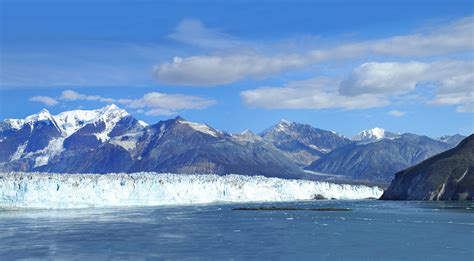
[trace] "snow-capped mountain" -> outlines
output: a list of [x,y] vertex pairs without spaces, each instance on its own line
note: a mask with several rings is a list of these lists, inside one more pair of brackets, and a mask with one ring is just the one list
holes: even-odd
[[97,110],[81,110],[69,111],[54,115],[44,110],[23,120],[6,120],[1,124],[0,135],[0,150],[2,154],[0,169],[22,171],[37,171],[83,173],[133,172],[148,171],[182,173],[222,174],[237,173],[248,175],[259,175],[290,178],[298,178],[304,175],[303,171],[271,143],[264,141],[259,137],[253,139],[249,133],[239,138],[215,129],[205,124],[191,122],[179,117],[149,125],[140,122],[123,110],[113,104]]
[[110,105],[97,110],[79,110],[67,111],[53,116],[48,110],[44,109],[37,114],[30,115],[24,119],[7,119],[1,124],[0,133],[0,147],[2,154],[0,161],[13,164],[13,169],[26,170],[42,166],[48,164],[53,158],[58,157],[66,152],[72,154],[76,153],[81,150],[86,150],[94,148],[107,141],[112,137],[120,133],[122,129],[134,129],[142,127],[140,123],[132,118],[126,111],[119,108],[115,105]]
[[53,115],[47,109],[23,119],[8,119],[0,122],[0,171],[37,171],[71,173],[98,173],[151,171],[190,174],[228,174],[261,175],[269,177],[296,178],[309,177],[302,167],[319,172],[344,175],[348,178],[388,181],[394,172],[418,162],[434,154],[453,147],[452,142],[456,137],[444,137],[440,141],[413,134],[394,134],[378,128],[362,132],[355,142],[333,132],[319,129],[308,125],[282,120],[259,135],[247,130],[239,134],[231,134],[215,129],[208,125],[189,121],[179,117],[149,125],[136,119],[124,110],[112,105],[96,110],[78,110],[68,111]]
[[281,120],[277,124],[261,133],[261,137],[275,144],[277,148],[283,151],[291,158],[300,165],[305,166],[327,153],[338,147],[351,143],[351,141],[340,135],[334,132],[315,128],[310,125],[297,123],[286,120]]
[[352,138],[352,140],[357,141],[371,141],[383,139],[391,139],[395,138],[400,137],[400,135],[395,133],[389,132],[384,129],[376,127],[371,129],[365,130],[359,133]]
[[263,141],[263,138],[249,130],[245,130],[240,133],[231,135],[237,140],[240,141],[246,141],[250,142]]
[[13,129],[19,130],[26,126],[32,127],[39,122],[44,122],[48,124],[52,124],[61,134],[61,136],[67,137],[86,125],[96,123],[102,121],[106,125],[103,132],[96,134],[105,140],[108,139],[107,135],[119,120],[129,115],[125,110],[121,109],[114,104],[112,104],[100,109],[94,110],[72,110],[63,112],[57,115],[53,115],[46,109],[42,109],[39,113],[28,116],[24,119],[6,119],[4,122],[7,126]]

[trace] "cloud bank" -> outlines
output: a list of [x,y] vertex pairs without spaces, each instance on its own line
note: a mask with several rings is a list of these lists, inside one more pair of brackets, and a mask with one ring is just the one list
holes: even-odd
[[474,101],[473,89],[474,83],[474,61],[439,61],[430,63],[414,62],[401,63],[397,62],[375,62],[365,63],[355,68],[349,76],[342,80],[331,78],[316,77],[308,80],[294,81],[280,87],[262,87],[241,92],[241,96],[245,104],[254,107],[270,109],[326,109],[330,108],[351,109],[363,109],[384,106],[392,103],[393,97],[403,101],[405,94],[413,93],[419,84],[428,83],[435,89],[434,97],[427,103],[433,105],[457,105],[457,112],[471,112]]
[[[282,54],[272,55],[236,53],[217,55],[199,55],[182,58],[176,56],[172,61],[159,64],[154,67],[154,76],[159,82],[173,85],[192,86],[211,86],[227,84],[247,78],[262,78],[286,71],[304,67],[313,64],[327,61],[359,58],[363,56],[370,55],[401,57],[423,57],[440,55],[473,50],[474,37],[473,32],[474,17],[467,17],[437,28],[414,34],[410,34],[391,37],[376,40],[348,43],[331,48],[310,50],[302,54]],[[187,30],[180,30],[174,38],[193,45],[193,41],[183,39],[191,39],[194,34],[200,34],[195,39],[200,39],[209,33],[202,28],[202,24],[198,23],[194,25],[197,29],[190,33],[188,29],[192,26],[185,26]],[[209,40],[219,45],[219,37],[214,34]],[[198,45],[202,45],[201,40],[196,40]],[[211,46],[212,44],[207,43],[204,45]]]
[[59,103],[58,102],[56,99],[55,99],[51,97],[47,96],[34,96],[29,99],[30,101],[39,102],[47,106],[53,106]]
[[129,108],[138,109],[137,112],[153,116],[163,115],[164,116],[170,116],[178,114],[178,111],[192,109],[204,109],[217,103],[215,100],[202,98],[202,97],[177,94],[168,94],[156,92],[145,93],[141,98],[135,99],[117,99],[99,96],[97,95],[90,95],[82,94],[72,90],[64,90],[58,98],[55,98],[47,96],[34,96],[29,99],[32,101],[37,101],[50,106],[58,104],[61,101],[76,101],[80,100],[89,101],[96,101],[106,103],[116,103],[124,105]]

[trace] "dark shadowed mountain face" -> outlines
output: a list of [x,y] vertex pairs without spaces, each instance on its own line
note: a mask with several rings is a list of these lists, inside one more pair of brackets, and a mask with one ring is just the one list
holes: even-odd
[[344,146],[333,151],[324,156],[307,167],[308,170],[319,172],[344,175],[355,179],[388,182],[392,180],[394,173],[415,164],[436,154],[451,148],[449,144],[426,137],[412,134],[402,134],[399,138],[391,139],[383,139],[371,142],[355,143]]
[[351,141],[333,132],[324,130],[318,129],[306,124],[301,124],[283,120],[271,128],[265,131],[261,134],[262,138],[274,143],[275,146],[282,151],[296,163],[302,166],[306,166],[317,159],[336,148],[349,144]]
[[146,138],[138,145],[141,149],[140,158],[132,167],[131,171],[145,170],[162,172],[185,173],[207,173],[218,174],[239,173],[249,175],[259,175],[288,178],[293,177],[300,177],[303,173],[293,162],[270,144],[256,140],[244,140],[216,130],[206,125],[193,123],[178,118],[173,120],[164,121],[150,127],[152,129]]
[[[61,132],[55,120],[47,110],[42,110],[39,114],[31,116],[25,119],[23,125],[14,120],[7,120],[3,122],[0,128],[0,160],[3,162],[21,160],[22,154],[29,155],[33,154],[37,151],[44,150],[52,140],[61,136]],[[20,162],[16,165],[18,170],[26,170],[30,168],[30,162]]]
[[455,148],[432,157],[414,166],[397,173],[389,188],[382,195],[381,199],[392,200],[474,200],[474,135],[471,135],[465,139]]

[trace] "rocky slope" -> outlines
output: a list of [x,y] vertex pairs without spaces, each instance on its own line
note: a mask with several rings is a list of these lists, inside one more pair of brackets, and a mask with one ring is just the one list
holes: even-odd
[[453,146],[457,146],[462,140],[466,138],[467,137],[459,134],[454,134],[456,135],[445,135],[438,138],[438,140],[442,141],[449,144]]
[[385,200],[474,200],[474,135],[471,135],[465,139],[456,147],[432,157],[412,167],[397,173],[389,188],[385,191],[381,198]]
[[324,156],[307,167],[308,170],[319,172],[343,175],[354,179],[376,181],[388,183],[393,179],[393,174],[445,150],[453,147],[446,143],[423,136],[412,134],[402,134],[398,138],[388,139],[380,139],[375,141],[354,143],[338,148]]
[[350,140],[334,132],[324,130],[313,127],[307,124],[301,124],[285,120],[282,120],[272,127],[260,134],[262,138],[271,142],[295,162],[301,166],[306,166],[317,159],[336,148],[349,144]]

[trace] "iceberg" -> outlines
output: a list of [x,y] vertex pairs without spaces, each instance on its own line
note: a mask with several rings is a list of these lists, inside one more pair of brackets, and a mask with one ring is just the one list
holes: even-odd
[[0,208],[14,209],[19,208],[54,209],[97,207],[143,206],[176,205],[200,204],[220,202],[267,202],[309,200],[319,197],[352,200],[370,198],[379,198],[383,192],[382,188],[359,185],[335,184],[326,182],[303,180],[290,180],[257,176],[246,176],[233,174],[224,176],[212,175],[194,175],[151,173],[147,172],[128,174],[123,173],[111,174],[68,174],[12,172],[8,173],[0,173]]

